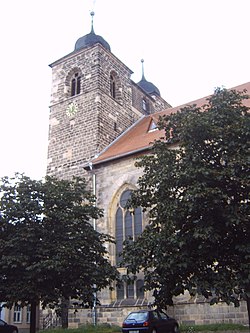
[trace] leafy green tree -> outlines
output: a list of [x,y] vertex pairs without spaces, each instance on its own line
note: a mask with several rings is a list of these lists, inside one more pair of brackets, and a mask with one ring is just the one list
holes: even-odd
[[105,243],[113,240],[107,235],[101,234],[94,230],[90,222],[102,216],[102,211],[95,206],[95,197],[87,190],[85,179],[75,178],[70,181],[48,177],[43,181],[32,180],[28,177],[17,173],[15,178],[5,177],[1,179],[0,188],[1,193],[0,202],[0,265],[1,269],[0,282],[0,300],[6,302],[9,307],[18,302],[23,306],[31,304],[31,333],[35,332],[35,310],[38,304],[54,306],[63,301],[67,303],[70,298],[76,298],[86,305],[92,306],[94,301],[93,295],[103,288],[110,286],[112,281],[117,278],[117,271],[109,262]]
[[153,291],[156,305],[163,308],[174,303],[172,299],[188,290],[191,295],[200,294],[206,297],[213,304],[219,301],[232,302],[237,306],[240,299],[246,299],[250,311],[250,239],[249,216],[249,151],[250,133],[249,110],[243,102],[249,98],[245,92],[222,89],[217,89],[202,107],[193,105],[182,108],[177,113],[161,118],[159,122],[160,128],[166,130],[164,139],[155,143],[151,154],[140,159],[136,164],[145,171],[138,182],[138,190],[133,194],[132,206],[142,206],[148,213],[149,223],[142,234],[134,243],[128,242],[123,253],[124,262],[132,273],[142,270],[145,275],[145,289]]

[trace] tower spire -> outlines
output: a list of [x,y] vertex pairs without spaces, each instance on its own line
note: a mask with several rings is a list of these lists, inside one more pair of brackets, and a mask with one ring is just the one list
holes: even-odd
[[93,22],[93,18],[95,14],[94,11],[92,11],[90,12],[91,18],[91,33],[94,33]]
[[141,59],[142,69],[142,79],[140,80],[145,80],[144,71],[144,59]]
[[156,95],[160,96],[160,92],[158,88],[153,84],[145,79],[144,70],[144,61],[145,60],[141,59],[142,67],[142,76],[141,80],[137,83],[141,88],[149,94],[152,95]]
[[81,37],[76,41],[75,46],[75,51],[76,51],[83,48],[88,46],[92,46],[98,43],[102,45],[103,47],[109,51],[111,51],[110,46],[101,36],[95,34],[94,29],[94,22],[93,24],[94,16],[95,14],[93,10],[90,12],[91,18],[91,30],[88,34]]

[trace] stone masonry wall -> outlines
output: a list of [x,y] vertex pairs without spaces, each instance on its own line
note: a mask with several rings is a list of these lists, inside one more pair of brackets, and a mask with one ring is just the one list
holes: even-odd
[[190,325],[197,325],[217,323],[237,323],[247,325],[248,323],[248,315],[247,311],[246,302],[242,301],[239,307],[234,307],[234,304],[228,305],[225,303],[219,303],[212,306],[208,302],[194,303],[179,303],[174,306],[172,310],[172,315],[176,318],[181,322]]
[[[220,303],[216,305],[211,306],[207,303],[189,304],[179,304],[172,307],[168,307],[167,311],[166,311],[169,316],[173,317],[180,323],[192,326],[197,325],[220,323],[230,323],[248,325],[248,315],[246,307],[246,303],[242,301],[239,307],[236,308],[232,305],[228,305],[224,303]],[[121,326],[124,319],[130,312],[142,309],[147,309],[147,307],[112,307],[107,306],[103,307],[97,307],[97,324],[105,324]],[[69,320],[69,328],[76,328],[87,323],[93,323],[93,313],[91,309],[70,309]]]
[[[161,111],[164,109],[170,108],[172,106],[164,100],[164,99],[159,96],[157,96],[153,97],[144,92],[138,85],[133,82],[132,83],[132,101],[133,107],[134,107],[139,110],[145,114],[152,114],[156,112]],[[146,102],[147,106],[147,112],[144,111],[142,107],[142,102],[143,98]]]
[[[48,157],[47,174],[56,176],[60,178],[70,178],[74,175],[84,176],[83,166],[141,117],[145,113],[142,109],[142,99],[146,99],[150,114],[168,107],[168,103],[158,96],[154,98],[148,95],[131,80],[131,70],[115,56],[100,45],[96,45],[74,52],[51,64],[52,70],[52,79]],[[76,72],[81,76],[81,93],[71,97],[70,81]],[[110,93],[110,74],[116,77],[116,95],[114,99]],[[72,102],[76,105],[77,111],[74,115],[68,116],[67,109]]]
[[[99,167],[94,167],[92,171],[96,176],[96,184],[97,206],[104,209],[104,217],[96,221],[97,231],[110,234],[111,236],[115,236],[115,215],[118,199],[121,193],[126,189],[130,188],[135,188],[138,178],[141,174],[142,170],[134,166],[135,158],[128,157],[112,163],[108,163]],[[191,298],[188,293],[176,298],[174,307],[168,307],[168,315],[175,317],[179,322],[192,325],[197,324],[224,323],[235,323],[248,324],[248,315],[246,306],[246,302],[241,302],[240,307],[237,308],[232,305],[228,306],[226,303],[221,303],[211,306],[203,298]],[[139,309],[142,307],[126,307],[110,306],[110,304],[115,304],[116,298],[115,292],[111,292],[108,290],[104,290],[97,295],[101,302],[102,306],[98,308],[98,322],[103,323],[117,324],[121,325],[123,319],[130,311]],[[114,245],[109,244],[108,249],[110,254],[109,259],[113,265],[115,262],[115,250]],[[86,315],[85,310],[79,310],[74,316],[79,320],[86,320]],[[145,296],[148,301],[148,304],[154,300],[148,292]],[[91,311],[88,309],[88,320],[91,320]],[[144,219],[143,226],[146,226],[146,219]],[[75,322],[72,316],[72,326]],[[82,311],[85,313],[81,318]]]
[[[62,178],[70,178],[74,175],[83,176],[83,165],[92,158],[115,139],[119,135],[136,121],[141,115],[133,111],[132,106],[131,71],[111,53],[98,44],[94,46],[69,55],[52,64],[52,86],[50,114],[49,143],[48,154],[47,173]],[[70,95],[70,83],[72,76],[76,72],[81,74],[81,93],[72,97]],[[117,75],[117,97],[115,100],[110,94],[110,73],[115,71]],[[77,110],[76,114],[69,116],[67,113],[67,107],[73,102],[77,106]]]

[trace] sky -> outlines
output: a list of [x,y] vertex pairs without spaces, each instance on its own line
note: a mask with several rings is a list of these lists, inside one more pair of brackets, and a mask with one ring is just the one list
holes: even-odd
[[177,106],[211,94],[216,87],[230,88],[249,81],[250,61],[250,23],[249,19],[250,7],[250,0],[71,0],[7,0],[0,3],[0,40],[1,44],[0,61],[1,71],[0,90],[1,94],[0,121],[0,177],[13,176],[15,172],[21,172],[34,179],[42,179],[46,174],[48,125],[51,85],[51,69],[48,65],[73,51],[76,39],[90,32],[91,24],[90,12],[94,10],[94,29],[96,34],[100,35],[110,44],[112,52],[133,71],[131,78],[137,83],[141,78],[141,59],[144,58],[144,70],[146,79],[158,87],[163,98],[173,106]]

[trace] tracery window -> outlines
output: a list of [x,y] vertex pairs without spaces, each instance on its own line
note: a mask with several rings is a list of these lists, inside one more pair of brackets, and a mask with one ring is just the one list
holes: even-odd
[[[121,195],[117,206],[116,215],[116,231],[115,235],[116,241],[116,262],[117,266],[121,261],[121,257],[120,254],[123,248],[123,243],[126,239],[130,238],[134,241],[142,232],[142,211],[140,207],[136,208],[132,213],[126,206],[127,203],[131,196],[131,190],[125,190]],[[139,279],[135,279],[134,281],[128,281],[124,280],[122,284],[117,288],[117,300],[126,299],[135,299],[144,297],[143,284],[143,280]]]
[[125,282],[125,281],[121,283],[117,289],[117,298],[118,300],[127,299],[140,299],[144,298],[144,291],[143,289],[144,281],[140,279],[139,279],[135,281]]
[[144,281],[140,279],[139,278],[136,282],[136,292],[137,298],[143,298],[144,296],[144,292],[143,288],[144,284]]
[[115,234],[116,242],[116,264],[120,264],[121,258],[120,253],[122,252],[123,246],[123,242],[130,237],[134,240],[142,233],[142,215],[141,208],[137,207],[132,214],[127,207],[126,209],[126,205],[131,195],[131,190],[126,190],[121,194],[116,213],[116,236]]
[[76,96],[74,95],[80,94],[81,90],[81,77],[79,73],[78,72],[74,74],[74,76],[71,81],[71,96]]

